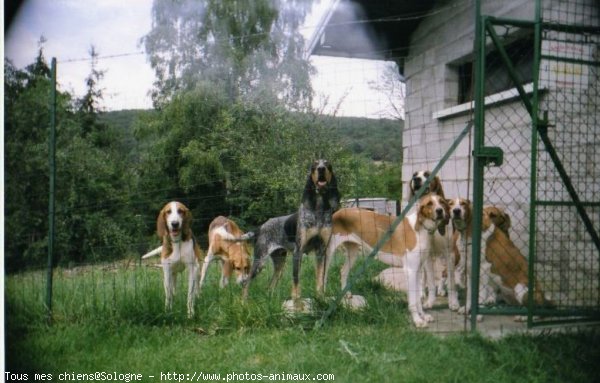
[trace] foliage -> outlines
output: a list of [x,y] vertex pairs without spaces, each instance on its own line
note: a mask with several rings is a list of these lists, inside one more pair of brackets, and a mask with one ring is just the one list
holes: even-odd
[[[209,222],[217,215],[233,216],[245,227],[258,225],[271,217],[290,213],[296,209],[310,162],[319,155],[332,160],[344,198],[383,196],[398,198],[399,167],[391,163],[377,165],[368,158],[354,155],[341,145],[340,124],[331,119],[290,111],[279,102],[267,100],[231,103],[225,91],[206,82],[193,91],[180,93],[159,112],[126,112],[91,115],[80,108],[81,102],[67,93],[59,93],[58,107],[56,252],[59,262],[78,262],[116,258],[132,252],[143,252],[151,242],[145,238],[153,233],[156,212],[169,200],[179,200],[191,207],[195,217],[194,230],[202,240]],[[11,269],[43,262],[46,256],[48,186],[47,177],[47,144],[49,72],[41,54],[35,64],[24,70],[17,70],[7,61],[5,89],[6,98],[7,230],[12,239],[7,245],[7,267]]]
[[[89,116],[96,111],[76,110],[75,105],[82,103],[65,92],[58,92],[57,98],[56,189],[56,259],[60,262],[67,262],[120,257],[128,251],[131,236],[139,232],[140,224],[130,219],[129,213],[122,205],[130,203],[127,199],[132,185],[127,159],[128,150],[119,131],[97,121],[96,116]],[[5,61],[5,101],[6,227],[11,239],[6,244],[6,266],[8,270],[41,263],[45,260],[48,225],[48,144],[50,72],[41,49],[36,62],[23,70],[16,69],[9,61]]]
[[269,98],[283,100],[284,104],[305,110],[311,99],[309,80],[310,65],[302,58],[304,42],[298,27],[311,7],[312,1],[259,0],[250,2],[241,2],[234,0],[154,0],[152,11],[153,28],[143,39],[143,44],[156,75],[153,97],[156,107],[161,107],[178,92],[193,90],[200,82],[209,82],[215,86],[221,87],[231,101]]
[[92,45],[89,50],[91,67],[90,73],[85,80],[86,88],[86,92],[82,98],[77,103],[77,109],[81,122],[82,129],[84,134],[87,134],[98,128],[97,117],[102,108],[100,103],[103,98],[103,92],[101,88],[99,88],[99,83],[104,76],[105,71],[97,69],[99,54],[93,45]]
[[395,162],[397,163],[402,161],[402,132],[404,124],[403,120],[398,120],[382,119],[376,120],[364,118],[348,117],[323,117],[325,123],[333,127],[340,143],[356,154],[366,156],[375,161]]
[[[148,141],[148,151],[143,155],[140,167],[140,189],[157,190],[153,200],[163,203],[170,199],[180,198],[190,206],[198,224],[198,232],[203,232],[212,218],[219,214],[236,215],[255,224],[270,216],[283,214],[296,208],[306,168],[316,152],[335,151],[333,142],[318,134],[306,134],[311,126],[306,122],[307,118],[289,112],[279,105],[264,103],[260,105],[245,103],[230,104],[220,89],[207,85],[190,92],[180,94],[152,121],[145,121],[138,126],[137,134],[143,146]],[[155,212],[161,206],[152,206],[150,211]]]

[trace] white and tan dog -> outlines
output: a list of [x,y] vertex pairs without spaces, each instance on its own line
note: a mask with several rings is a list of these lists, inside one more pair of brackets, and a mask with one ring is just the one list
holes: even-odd
[[250,269],[250,256],[246,240],[241,240],[245,234],[234,221],[222,216],[218,216],[210,223],[208,233],[209,247],[202,267],[200,281],[200,289],[203,285],[210,262],[217,258],[222,262],[222,268],[220,286],[222,288],[228,284],[232,271],[236,273],[236,281],[239,285],[247,279]]
[[[529,266],[527,260],[510,238],[509,234],[509,230],[511,223],[510,217],[500,208],[492,206],[485,206],[484,212],[496,226],[496,230],[491,235],[487,241],[486,250],[485,254],[487,259],[491,264],[491,272],[490,276],[492,284],[492,288],[495,289],[503,300],[510,304],[528,306],[529,281],[528,274]],[[536,305],[541,306],[552,306],[555,304],[548,299],[547,300],[546,295],[538,281],[536,280],[533,294],[533,298]]]
[[194,238],[191,230],[192,214],[186,206],[179,202],[174,201],[166,204],[161,210],[157,219],[157,234],[162,240],[162,245],[141,257],[145,259],[160,254],[163,271],[163,281],[165,293],[165,310],[171,310],[174,296],[177,274],[187,268],[188,274],[187,312],[189,317],[194,316],[194,301],[197,294],[199,265],[203,255],[201,250]]
[[[465,270],[467,293],[465,306],[461,307],[459,312],[464,313],[469,313],[471,306],[471,281],[472,243],[473,228],[472,223],[472,206],[469,200],[461,198],[457,198],[449,200],[452,223],[454,228],[453,239],[453,251],[455,254],[455,258],[459,260],[458,270]],[[495,302],[496,296],[489,284],[489,271],[491,266],[485,257],[481,257],[479,274],[480,276],[480,288],[478,302],[480,304],[485,304]],[[490,221],[489,215],[484,212],[482,222],[481,254],[485,254],[487,240],[495,228],[495,225]]]
[[[510,218],[502,209],[492,206],[488,206],[483,208],[481,253],[486,255],[480,259],[480,290],[478,300],[480,304],[496,303],[498,294],[509,304],[526,305],[528,301],[528,266],[527,261],[510,239],[508,233],[510,225]],[[461,263],[465,262],[467,279],[467,304],[460,312],[469,312],[471,303],[470,283],[472,224],[472,206],[468,200],[458,198],[450,201],[451,215],[453,224],[457,230],[454,237],[454,251],[459,253]],[[537,305],[546,305],[551,303],[547,301],[541,288],[537,282],[533,298]]]
[[[449,258],[448,254],[451,250],[451,236],[446,231],[446,225],[440,225],[438,232],[434,233],[432,246],[435,262],[435,270],[433,274],[426,271],[424,276],[427,280],[427,284],[430,298],[425,304],[425,306],[432,306],[434,302],[433,292],[430,286],[434,285],[438,295],[442,296],[446,295],[446,287],[449,297],[449,308],[453,310],[458,309],[458,301],[456,293],[456,285],[453,276],[448,275],[448,268],[453,269],[455,265],[448,265],[447,261]],[[422,170],[414,172],[409,182],[409,198],[414,197],[417,192],[423,187],[428,179],[431,178],[427,188],[423,195],[434,194],[439,196],[445,198],[444,191],[440,176],[431,177],[431,171],[427,170]]]
[[[391,237],[382,247],[376,258],[382,262],[394,266],[402,264],[406,274],[408,289],[408,306],[413,321],[417,327],[424,327],[434,319],[431,315],[424,313],[421,298],[423,290],[420,275],[423,265],[427,263],[430,256],[433,235],[448,218],[448,206],[446,200],[436,195],[430,194],[420,199],[417,212],[409,215],[403,219],[393,232]],[[347,257],[341,271],[341,280],[342,288],[346,287],[348,275],[358,256],[361,248],[371,251],[385,233],[389,231],[391,225],[395,218],[363,209],[353,208],[340,209],[333,216],[333,228],[327,251],[328,258],[332,256],[338,246],[343,246],[347,251]]]

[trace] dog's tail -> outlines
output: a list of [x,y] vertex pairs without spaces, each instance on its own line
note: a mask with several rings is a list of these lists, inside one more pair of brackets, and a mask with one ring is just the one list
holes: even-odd
[[157,255],[161,253],[162,249],[162,246],[160,246],[155,249],[147,253],[141,257],[141,259],[145,259],[150,258]]
[[249,241],[253,241],[255,238],[255,232],[253,231],[249,231],[241,236],[231,239],[231,240],[236,242]]

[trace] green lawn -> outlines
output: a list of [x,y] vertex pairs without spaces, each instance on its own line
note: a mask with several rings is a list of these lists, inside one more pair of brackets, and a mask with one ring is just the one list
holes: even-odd
[[[510,336],[494,342],[475,335],[457,334],[442,338],[416,329],[409,323],[404,296],[388,291],[364,278],[355,288],[368,298],[369,308],[359,313],[339,309],[321,329],[314,328],[319,315],[290,317],[281,311],[281,302],[289,296],[289,274],[271,297],[264,291],[271,271],[266,269],[251,287],[251,301],[245,305],[241,304],[239,286],[217,289],[217,266],[209,270],[209,279],[198,301],[196,318],[189,320],[185,317],[185,286],[180,284],[173,313],[164,314],[160,271],[153,268],[88,268],[55,272],[54,323],[46,325],[43,307],[43,272],[33,272],[10,276],[6,278],[7,372],[28,374],[29,381],[34,381],[34,374],[52,374],[53,381],[59,381],[59,374],[104,372],[127,378],[127,373],[140,373],[144,382],[158,382],[162,378],[198,378],[200,373],[219,374],[220,381],[250,381],[259,374],[276,379],[293,374],[311,381],[325,377],[340,382],[589,382],[600,380],[596,365],[600,358],[600,333],[592,332],[564,335]],[[303,290],[305,295],[313,294],[313,274],[309,263],[303,267]],[[331,274],[329,294],[338,291],[338,263]],[[317,312],[327,309],[327,302],[317,302]],[[375,265],[369,270],[372,275],[378,271]],[[165,375],[169,372],[188,375]]]

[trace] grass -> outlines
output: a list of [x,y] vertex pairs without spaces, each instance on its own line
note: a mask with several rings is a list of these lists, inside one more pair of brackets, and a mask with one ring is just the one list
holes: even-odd
[[[600,379],[595,365],[600,358],[600,336],[597,332],[536,336],[512,336],[496,341],[488,340],[476,335],[457,334],[441,338],[415,329],[408,321],[405,297],[388,291],[364,277],[355,289],[368,298],[369,308],[360,312],[338,309],[322,329],[314,329],[318,315],[288,316],[281,309],[281,302],[289,297],[289,273],[271,297],[265,290],[271,270],[265,270],[251,287],[251,302],[241,305],[239,286],[217,289],[217,266],[209,269],[209,279],[197,302],[195,319],[187,320],[185,313],[185,285],[180,283],[173,313],[164,313],[160,269],[141,267],[132,269],[92,267],[57,271],[55,275],[54,320],[52,325],[46,325],[43,307],[43,272],[31,272],[10,276],[6,278],[7,326],[7,371],[26,373],[32,377],[34,373],[51,373],[55,381],[62,372],[88,373],[98,371],[142,374],[147,382],[159,381],[161,372],[221,374],[223,380],[231,373],[268,374],[312,374],[310,380],[320,374],[333,374],[335,381],[346,382],[385,381],[406,382],[592,382]],[[314,275],[308,261],[303,268],[303,288],[305,296],[313,295]],[[329,292],[338,292],[339,260],[331,274]],[[327,302],[317,301],[317,309],[321,312],[327,308]],[[378,265],[371,265],[368,274],[375,275]]]

